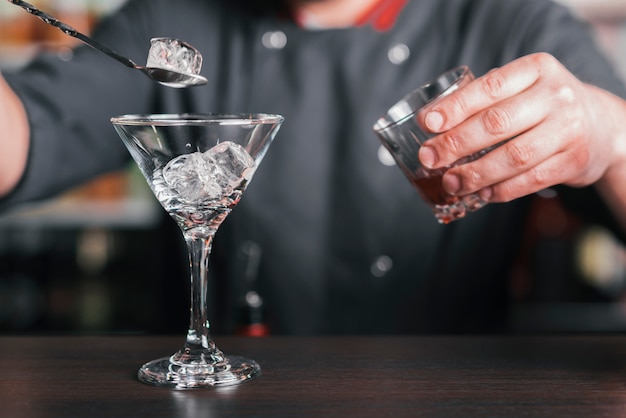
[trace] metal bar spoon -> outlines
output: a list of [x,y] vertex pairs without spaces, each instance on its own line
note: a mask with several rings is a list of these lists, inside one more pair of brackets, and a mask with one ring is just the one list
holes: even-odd
[[[56,27],[64,33],[81,41],[91,47],[111,57],[121,63],[130,68],[139,70],[153,80],[164,85],[171,87],[179,88],[202,85],[207,83],[207,79],[197,74],[191,74],[182,73],[159,67],[150,67],[138,65],[132,60],[117,53],[106,46],[79,32],[70,26],[49,15],[30,4],[21,0],[7,0],[11,3],[21,7],[28,12],[39,18],[46,23]],[[200,54],[197,50],[187,43],[182,43],[188,48],[198,55]]]

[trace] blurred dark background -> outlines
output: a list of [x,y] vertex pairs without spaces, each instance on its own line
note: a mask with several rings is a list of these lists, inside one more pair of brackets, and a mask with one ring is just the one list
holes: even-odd
[[[51,201],[22,208],[0,216],[0,334],[37,332],[64,333],[183,333],[188,319],[188,290],[187,261],[182,237],[176,227],[155,201],[137,170],[131,166],[126,170],[108,175]],[[608,231],[596,225],[587,224],[564,208],[554,190],[546,190],[533,197],[533,214],[526,227],[526,240],[508,280],[510,289],[512,328],[517,332],[568,331],[598,332],[626,330],[626,250]],[[0,2],[0,69],[14,69],[26,64],[38,50],[45,49],[68,55],[75,40],[46,25],[7,2]],[[600,43],[626,77],[626,7],[621,0],[560,0],[592,23]],[[42,7],[81,31],[88,32],[97,20],[121,5],[125,0],[32,0],[33,4]]]

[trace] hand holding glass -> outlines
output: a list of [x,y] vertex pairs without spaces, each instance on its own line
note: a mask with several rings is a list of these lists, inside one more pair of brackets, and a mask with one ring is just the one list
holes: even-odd
[[418,158],[418,151],[423,142],[434,135],[421,125],[418,119],[419,113],[426,107],[474,80],[474,76],[468,67],[463,66],[445,72],[433,81],[418,88],[407,95],[390,108],[377,122],[374,127],[374,131],[411,183],[418,191],[427,204],[431,207],[438,221],[445,224],[464,217],[469,212],[474,211],[484,206],[487,202],[480,198],[478,194],[471,194],[463,196],[453,196],[446,193],[442,186],[442,176],[451,167],[469,162],[479,158],[493,148],[488,148],[477,153],[460,159],[451,165],[438,169],[429,170],[423,167]]
[[233,385],[260,375],[260,367],[255,361],[235,356],[226,356],[216,346],[209,335],[207,284],[208,261],[213,238],[222,222],[239,201],[283,121],[282,115],[253,115],[130,115],[111,118],[112,123],[159,201],[180,227],[189,250],[191,277],[191,303],[189,328],[184,346],[173,355],[145,363],[139,371],[138,378],[145,383],[179,389]]

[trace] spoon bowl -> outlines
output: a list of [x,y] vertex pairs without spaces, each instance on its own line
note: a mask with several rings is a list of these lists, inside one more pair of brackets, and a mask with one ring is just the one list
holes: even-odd
[[195,74],[188,74],[157,67],[149,67],[137,66],[134,68],[141,71],[149,77],[163,85],[174,88],[182,88],[203,85],[207,83],[207,79],[205,77]]

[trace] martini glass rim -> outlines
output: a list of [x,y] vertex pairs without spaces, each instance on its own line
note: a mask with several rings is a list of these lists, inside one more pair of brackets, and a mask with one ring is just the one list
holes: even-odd
[[174,113],[166,113],[162,114],[126,114],[113,117],[110,120],[113,125],[158,126],[197,125],[240,125],[245,124],[252,125],[256,125],[272,123],[280,123],[284,121],[284,117],[278,114],[262,113],[182,113],[178,114]]

